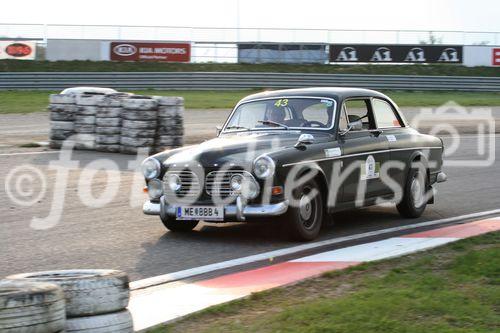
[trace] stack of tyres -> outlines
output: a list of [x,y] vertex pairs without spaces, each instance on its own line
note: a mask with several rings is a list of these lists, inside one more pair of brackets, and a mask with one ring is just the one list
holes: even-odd
[[[5,279],[14,283],[28,282],[33,283],[48,283],[57,285],[64,292],[66,319],[65,332],[89,333],[93,332],[120,333],[133,333],[133,321],[130,313],[126,308],[130,299],[129,279],[126,273],[114,270],[86,270],[68,270],[27,273],[9,276]],[[39,330],[35,332],[51,332]]]
[[121,101],[123,109],[121,115],[122,119],[121,140],[120,139],[122,153],[131,154],[136,154],[140,148],[148,148],[150,151],[154,144],[157,124],[158,112],[158,102],[151,97],[135,95]]
[[98,94],[82,94],[80,95],[76,95],[77,113],[75,120],[74,130],[76,135],[75,138],[75,149],[94,150],[95,148],[95,139],[96,117],[99,102],[104,98],[104,95]]
[[122,120],[121,116],[122,104],[122,100],[130,96],[127,94],[111,94],[106,96],[98,102],[98,106],[96,116],[95,139],[96,141],[95,149],[98,151],[109,152],[120,152],[121,126]]
[[74,122],[77,111],[77,107],[75,104],[75,95],[53,94],[50,97],[50,103],[48,108],[50,112],[50,147],[56,149],[62,147],[63,142],[71,137],[74,133]]
[[184,99],[181,97],[163,97],[157,96],[156,99],[158,103],[158,125],[155,140],[155,151],[161,151],[170,148],[174,148],[182,146],[183,142],[183,125],[184,103]]

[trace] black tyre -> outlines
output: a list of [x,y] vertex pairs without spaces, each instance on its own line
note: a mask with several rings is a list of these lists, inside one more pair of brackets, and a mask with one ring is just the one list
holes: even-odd
[[173,218],[161,215],[161,220],[164,226],[171,231],[176,232],[186,232],[190,231],[196,227],[199,222],[200,221],[180,220],[176,220]]
[[403,196],[401,202],[397,206],[398,211],[402,217],[411,218],[416,218],[421,216],[425,209],[427,204],[426,194],[428,186],[426,170],[422,163],[413,163],[413,164],[408,174],[403,192]]
[[315,180],[311,180],[293,191],[293,200],[296,204],[290,206],[286,214],[283,216],[285,225],[293,239],[301,241],[309,241],[315,239],[319,234],[324,218],[324,209],[323,200],[318,185]]

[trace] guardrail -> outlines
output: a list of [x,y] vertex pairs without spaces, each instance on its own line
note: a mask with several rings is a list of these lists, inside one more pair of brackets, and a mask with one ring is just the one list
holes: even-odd
[[77,86],[100,86],[121,89],[182,89],[193,90],[226,89],[272,88],[325,87],[329,86],[348,87],[359,87],[377,89],[404,90],[447,90],[470,91],[500,91],[500,77],[435,76],[378,75],[344,74],[281,73],[242,72],[98,72],[6,72],[0,74],[0,90],[19,89],[46,90],[57,90]]

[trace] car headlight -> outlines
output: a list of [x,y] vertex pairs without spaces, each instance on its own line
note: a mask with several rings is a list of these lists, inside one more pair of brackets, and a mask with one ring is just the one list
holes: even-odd
[[152,179],[150,180],[149,180],[147,185],[149,197],[152,199],[156,199],[160,198],[163,194],[163,186],[162,182],[158,179]]
[[182,186],[182,184],[181,180],[179,176],[175,174],[170,174],[167,179],[167,183],[171,191],[175,193],[176,192],[180,190]]
[[275,169],[275,163],[273,159],[266,155],[265,155],[258,157],[254,162],[254,166],[253,170],[255,175],[259,178],[263,179],[268,178],[274,175]]
[[143,174],[145,178],[149,180],[155,178],[159,176],[161,172],[161,165],[159,161],[156,159],[151,157],[146,159],[142,162],[141,169]]
[[236,174],[231,177],[230,184],[233,193],[240,195],[240,194],[247,199],[251,200],[255,198],[259,195],[260,189],[259,185],[252,176],[245,176],[240,174]]
[[243,176],[239,174],[238,174],[231,176],[230,185],[232,191],[240,193],[239,192],[241,191],[243,183]]

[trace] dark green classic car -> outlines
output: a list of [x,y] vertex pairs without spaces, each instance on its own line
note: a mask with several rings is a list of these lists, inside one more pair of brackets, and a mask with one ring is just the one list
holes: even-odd
[[309,88],[263,92],[246,97],[237,104],[215,139],[209,140],[197,145],[161,152],[146,159],[142,166],[150,199],[143,206],[144,214],[159,215],[164,225],[172,231],[187,231],[193,229],[200,220],[214,222],[258,220],[271,217],[279,219],[296,239],[311,240],[317,236],[323,223],[334,212],[393,201],[402,216],[413,218],[421,215],[427,204],[433,203],[435,192],[433,184],[447,180],[442,170],[443,143],[439,138],[422,134],[410,127],[392,100],[384,94],[372,90],[349,88]]

